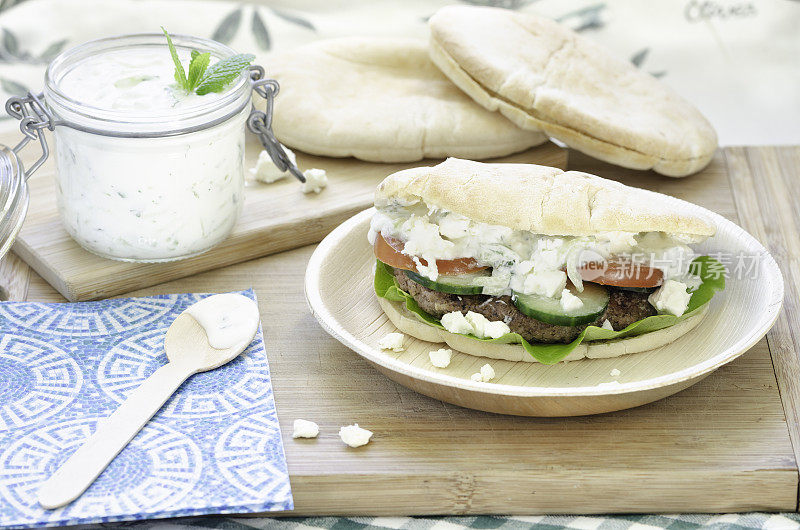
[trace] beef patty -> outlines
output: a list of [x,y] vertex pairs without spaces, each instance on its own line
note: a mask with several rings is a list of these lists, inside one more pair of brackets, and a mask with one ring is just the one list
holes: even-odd
[[560,326],[539,321],[520,312],[513,303],[510,296],[495,297],[484,295],[458,295],[443,293],[425,287],[413,281],[401,269],[395,269],[394,273],[400,288],[411,295],[422,309],[436,318],[441,318],[444,314],[455,311],[466,312],[471,311],[482,314],[491,321],[504,321],[509,327],[511,331],[519,334],[529,342],[550,343],[570,343],[589,325],[601,326],[607,318],[615,330],[620,330],[632,323],[657,313],[649,302],[647,293],[640,293],[609,287],[610,300],[606,311],[594,322],[579,326]]

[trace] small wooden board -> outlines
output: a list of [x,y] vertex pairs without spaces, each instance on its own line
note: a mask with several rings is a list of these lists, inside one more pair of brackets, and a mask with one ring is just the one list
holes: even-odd
[[[316,167],[325,169],[329,176],[329,187],[319,194],[304,195],[297,180],[290,178],[271,184],[264,184],[248,179],[243,213],[231,236],[212,250],[194,258],[166,264],[136,264],[107,260],[82,249],[63,229],[57,211],[53,181],[54,167],[51,159],[30,180],[31,203],[26,220],[13,248],[16,253],[70,301],[79,301],[108,297],[197,273],[320,241],[331,230],[346,219],[371,205],[374,189],[381,180],[393,172],[410,167],[436,164],[437,159],[404,164],[382,164],[365,162],[350,158],[344,159],[323,158],[297,153],[297,162],[301,169]],[[497,161],[534,163],[564,168],[566,164],[566,151],[549,142],[521,153],[497,159]],[[248,134],[245,168],[253,167],[261,147],[253,135]],[[0,137],[0,143],[14,145],[17,139],[12,136]]]
[[[302,289],[305,266],[314,248],[309,246],[137,291],[132,296],[184,292],[216,292],[255,287],[259,300],[277,407],[284,438],[297,515],[328,514],[371,515],[495,513],[500,514],[659,512],[794,511],[797,506],[798,468],[789,433],[797,423],[787,423],[780,399],[791,401],[791,410],[797,410],[797,401],[786,390],[781,396],[777,387],[796,388],[797,380],[785,381],[782,374],[797,374],[798,295],[787,275],[787,308],[777,327],[746,354],[679,394],[638,408],[596,416],[573,418],[524,418],[485,413],[449,405],[415,393],[389,380],[371,367],[369,363],[328,335],[309,312]],[[761,226],[757,204],[780,213],[793,201],[790,193],[773,196],[767,203],[761,201],[762,176],[735,161],[748,153],[726,150],[703,173],[681,180],[614,168],[579,155],[571,156],[570,167],[601,174],[691,200],[738,222],[737,206],[751,204],[743,213],[757,238],[759,230],[768,235],[764,243],[780,242],[781,225]],[[16,298],[50,302],[64,299],[12,255],[0,271],[0,282]],[[337,437],[338,427],[355,422],[376,433],[370,445],[356,449],[345,447]],[[322,432],[318,440],[292,440],[290,427],[297,417],[319,422]],[[786,242],[786,252],[769,245],[782,268],[798,262],[797,243]],[[793,223],[785,234],[795,234],[800,220],[796,214],[782,222]],[[771,151],[764,159],[749,153],[753,161],[777,159]],[[747,186],[756,185],[759,197],[747,195]],[[735,196],[728,177],[736,170]],[[790,175],[800,178],[799,163]]]

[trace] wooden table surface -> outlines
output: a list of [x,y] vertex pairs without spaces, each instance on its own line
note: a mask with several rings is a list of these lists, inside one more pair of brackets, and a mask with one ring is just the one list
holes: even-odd
[[[254,286],[259,299],[275,394],[298,514],[396,514],[657,512],[797,510],[800,382],[798,291],[800,247],[800,202],[793,192],[800,179],[800,147],[751,147],[723,149],[706,171],[683,181],[609,167],[576,153],[570,153],[570,166],[692,200],[740,223],[770,249],[785,275],[787,294],[783,313],[774,329],[748,353],[692,387],[672,397],[628,411],[581,418],[521,418],[479,412],[448,405],[414,393],[388,380],[328,335],[318,325],[306,307],[302,290],[304,270],[313,245],[136,291],[133,295],[197,291],[226,291]],[[0,266],[0,281],[11,300],[64,301],[60,295],[12,254]],[[372,444],[354,451],[338,441],[338,427],[355,421],[376,432]],[[291,440],[291,422],[298,417],[317,421],[323,430],[318,440]]]

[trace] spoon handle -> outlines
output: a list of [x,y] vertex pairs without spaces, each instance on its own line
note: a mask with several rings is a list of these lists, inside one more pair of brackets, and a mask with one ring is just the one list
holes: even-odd
[[38,490],[38,502],[44,509],[53,509],[70,503],[82,494],[94,481],[117,455],[133,438],[187,378],[195,372],[190,369],[173,363],[168,363],[158,369],[137,388],[133,390],[124,402],[107,418],[98,422],[95,431]]

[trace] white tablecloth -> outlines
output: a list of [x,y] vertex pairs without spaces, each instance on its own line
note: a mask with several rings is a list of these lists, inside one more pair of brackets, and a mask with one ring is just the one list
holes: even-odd
[[[631,59],[645,70],[655,74],[696,104],[717,128],[721,145],[756,144],[800,144],[800,2],[787,0],[665,0],[654,2],[633,0],[488,0],[469,0],[471,4],[500,5],[542,14],[559,20],[609,47],[618,56]],[[284,0],[250,3],[186,0],[27,0],[0,12],[0,98],[23,88],[40,89],[45,65],[60,50],[91,39],[122,33],[157,32],[162,24],[172,33],[188,33],[226,41],[239,51],[254,52],[268,69],[270,52],[284,50],[315,39],[350,35],[413,36],[423,39],[427,36],[426,19],[444,2],[433,0]],[[11,126],[10,120],[3,121],[0,128]],[[15,0],[3,0],[1,5],[13,4]]]

